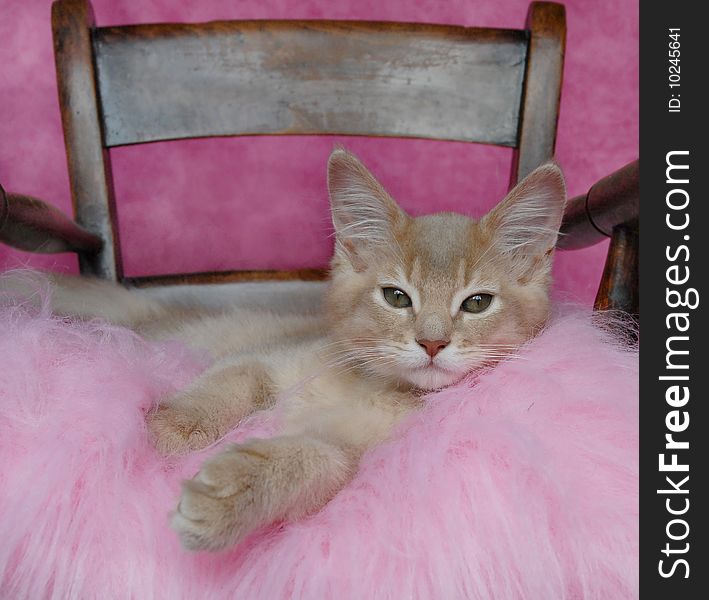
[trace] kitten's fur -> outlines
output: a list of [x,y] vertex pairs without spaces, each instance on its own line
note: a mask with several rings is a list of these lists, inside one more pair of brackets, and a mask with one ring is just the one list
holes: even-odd
[[[413,218],[404,213],[365,167],[351,154],[337,149],[329,158],[328,177],[336,244],[323,318],[240,311],[207,317],[189,309],[171,309],[140,294],[100,282],[60,278],[55,301],[56,312],[100,317],[131,327],[151,338],[181,338],[192,346],[210,349],[218,360],[184,391],[163,403],[147,420],[157,448],[166,455],[197,449],[214,442],[253,411],[269,407],[280,392],[286,391],[284,427],[278,438],[252,440],[230,447],[206,462],[193,480],[186,481],[172,523],[187,548],[217,550],[236,543],[255,528],[282,519],[295,519],[319,509],[353,476],[363,451],[386,438],[394,425],[421,403],[422,392],[453,384],[472,370],[495,362],[535,335],[548,317],[551,261],[565,202],[564,180],[558,167],[550,163],[535,170],[494,209],[478,222],[457,214],[445,213]],[[480,291],[494,296],[488,309],[472,315],[459,309],[466,298]],[[393,308],[383,297],[382,287],[400,288],[411,297],[412,308]],[[440,351],[432,358],[420,342],[432,343]]]

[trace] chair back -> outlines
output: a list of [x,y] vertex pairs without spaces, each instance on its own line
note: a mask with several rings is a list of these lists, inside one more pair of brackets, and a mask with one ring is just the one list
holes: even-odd
[[[75,217],[79,224],[104,240],[100,252],[80,253],[81,272],[123,281],[109,151],[115,146],[208,136],[327,134],[424,138],[475,142],[515,148],[511,184],[553,156],[565,43],[565,14],[563,5],[547,2],[531,3],[525,29],[511,30],[381,22],[311,21],[226,21],[197,24],[156,24],[96,28],[89,0],[55,0],[51,10],[59,95]],[[134,284],[322,277],[320,270],[303,270],[291,272],[237,272],[184,275],[131,279]]]

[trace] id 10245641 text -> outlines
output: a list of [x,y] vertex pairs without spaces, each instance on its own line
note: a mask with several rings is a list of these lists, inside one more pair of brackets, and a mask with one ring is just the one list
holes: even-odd
[[670,96],[668,104],[668,112],[673,113],[679,113],[681,109],[681,99],[680,88],[681,78],[680,59],[681,53],[680,32],[680,28],[670,28],[668,31],[669,40],[668,45],[668,59],[669,63],[668,68],[668,84],[670,92]]

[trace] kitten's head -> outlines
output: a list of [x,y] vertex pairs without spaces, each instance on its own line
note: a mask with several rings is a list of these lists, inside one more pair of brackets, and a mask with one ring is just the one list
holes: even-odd
[[355,365],[372,376],[429,390],[452,384],[471,371],[499,360],[536,334],[548,317],[550,306],[548,291],[552,258],[565,204],[565,186],[561,170],[553,163],[539,167],[512,190],[499,205],[478,221],[451,212],[412,218],[403,211],[355,156],[338,149],[329,157],[328,178],[336,240],[326,304],[330,330],[335,340],[333,358],[338,364]]

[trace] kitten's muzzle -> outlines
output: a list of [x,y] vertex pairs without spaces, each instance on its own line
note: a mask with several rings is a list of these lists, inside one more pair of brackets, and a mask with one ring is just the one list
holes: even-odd
[[450,340],[436,340],[416,339],[416,341],[427,353],[432,359],[442,350],[448,345]]

